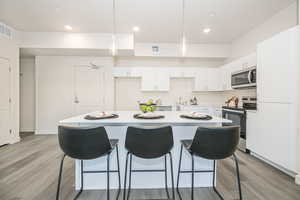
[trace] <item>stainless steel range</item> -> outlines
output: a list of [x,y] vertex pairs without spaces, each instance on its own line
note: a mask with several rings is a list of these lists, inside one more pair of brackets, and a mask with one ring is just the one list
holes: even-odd
[[228,119],[232,121],[232,124],[222,124],[225,126],[232,125],[236,126],[240,126],[240,142],[238,146],[238,149],[244,152],[248,153],[250,152],[246,147],[246,142],[247,138],[246,127],[247,114],[246,110],[256,110],[256,97],[243,97],[242,99],[243,105],[243,107],[235,107],[223,106],[222,109],[222,114],[223,118]]

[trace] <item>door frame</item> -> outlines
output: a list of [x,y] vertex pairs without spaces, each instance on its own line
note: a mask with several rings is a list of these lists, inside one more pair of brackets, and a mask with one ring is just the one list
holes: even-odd
[[[76,102],[76,97],[78,98],[77,92],[76,89],[76,68],[79,67],[83,67],[90,68],[94,66],[89,65],[85,65],[79,64],[77,65],[73,65],[72,73],[73,79],[73,85],[72,83],[73,89],[73,98],[72,102],[73,106],[73,114],[76,115],[77,115],[76,109],[76,105],[75,100]],[[96,66],[99,68],[95,70],[98,70],[99,76],[101,82],[100,83],[103,91],[105,91],[105,73],[104,66]],[[106,106],[105,95],[102,95],[101,99],[98,100],[103,102],[103,108],[107,107]],[[102,70],[104,71],[101,71]]]
[[[9,111],[9,133],[8,133],[10,137],[10,133],[11,135],[13,130],[12,121],[12,100],[13,102],[12,93],[12,88],[13,90],[12,85],[13,85],[12,82],[12,71],[11,60],[9,58],[3,57],[0,56],[0,59],[5,60],[8,62],[9,70],[9,82],[8,80],[9,84],[9,109],[8,107]],[[9,144],[10,143],[9,139],[6,144]],[[0,146],[2,146],[1,144]]]

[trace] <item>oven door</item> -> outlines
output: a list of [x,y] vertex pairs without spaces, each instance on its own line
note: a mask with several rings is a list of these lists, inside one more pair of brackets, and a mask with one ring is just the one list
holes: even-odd
[[243,151],[246,152],[246,115],[245,111],[240,110],[236,110],[224,109],[222,111],[223,118],[228,119],[232,121],[232,123],[228,124],[222,124],[225,126],[229,126],[227,125],[234,126],[240,126],[240,142],[238,148]]

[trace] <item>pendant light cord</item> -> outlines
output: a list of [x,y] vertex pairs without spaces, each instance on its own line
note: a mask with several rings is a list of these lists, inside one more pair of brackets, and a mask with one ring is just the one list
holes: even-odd
[[113,26],[112,41],[112,55],[115,56],[116,54],[116,11],[115,0],[113,0]]
[[186,50],[186,45],[185,30],[185,0],[182,0],[182,37],[181,35],[182,39],[181,37],[182,41],[182,55],[184,58]]

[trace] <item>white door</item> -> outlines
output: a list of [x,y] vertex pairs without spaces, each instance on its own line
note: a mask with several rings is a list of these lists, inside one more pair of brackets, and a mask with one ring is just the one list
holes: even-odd
[[104,99],[104,93],[105,95],[104,89],[105,75],[103,69],[98,67],[79,66],[75,66],[74,69],[74,97],[75,113],[76,115],[88,113],[94,111],[104,111],[105,106],[104,105],[105,100]]
[[7,144],[9,140],[10,128],[10,68],[9,61],[5,59],[0,58],[0,145]]

